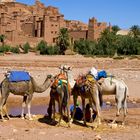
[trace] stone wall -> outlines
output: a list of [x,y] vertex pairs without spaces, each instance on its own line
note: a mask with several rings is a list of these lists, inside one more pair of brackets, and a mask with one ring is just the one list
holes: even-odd
[[75,40],[86,40],[87,38],[87,30],[82,30],[84,31],[70,31],[69,34],[71,39],[71,43],[74,43]]

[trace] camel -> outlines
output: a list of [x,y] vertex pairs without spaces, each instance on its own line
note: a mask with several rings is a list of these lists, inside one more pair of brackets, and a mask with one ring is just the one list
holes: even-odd
[[[74,84],[73,78],[71,74],[71,70],[69,66],[65,65],[64,65],[60,67],[60,74],[56,76],[56,79],[54,83],[52,84],[50,94],[50,99],[48,111],[49,117],[51,118],[53,112],[53,121],[55,121],[55,101],[59,102],[58,103],[58,105],[60,116],[58,125],[59,127],[63,114],[64,111],[65,113],[65,107],[67,111],[68,123],[69,128],[70,126],[70,120],[69,103],[71,91],[71,88]],[[53,111],[52,113],[52,109],[53,107]]]
[[110,77],[103,79],[101,83],[98,84],[99,90],[100,91],[102,95],[115,95],[115,98],[117,107],[117,111],[116,116],[112,123],[115,123],[120,114],[121,109],[123,108],[123,113],[124,115],[122,123],[123,124],[125,123],[125,119],[127,114],[127,100],[128,92],[128,88],[124,81],[122,80]]
[[28,112],[28,114],[29,120],[33,120],[32,119],[30,111],[31,106],[31,102],[33,95],[34,92],[41,93],[48,89],[52,82],[53,82],[53,78],[52,75],[47,75],[47,77],[43,84],[44,85],[38,86],[36,83],[33,77],[30,76],[30,80],[28,81],[13,82],[9,81],[8,77],[5,78],[1,83],[1,94],[0,111],[1,117],[3,121],[5,120],[3,116],[3,110],[6,112],[6,115],[9,120],[10,118],[7,111],[6,110],[6,109],[2,109],[6,106],[6,102],[8,97],[10,93],[10,92],[14,94],[14,95],[18,95],[23,96],[22,108],[21,117],[23,120],[24,118],[24,110],[25,106],[27,106]]
[[[72,90],[73,99],[74,103],[74,109],[71,121],[72,123],[75,113],[76,109],[76,105],[78,96],[80,96],[82,101],[83,117],[84,121],[84,125],[86,125],[85,112],[85,99],[88,99],[91,106],[95,105],[95,106],[97,113],[97,117],[98,125],[101,124],[101,119],[100,110],[101,110],[100,106],[102,102],[102,99],[100,95],[96,81],[88,80],[87,80],[85,75],[84,75],[77,77],[77,81],[74,86]],[[92,122],[92,116],[90,121]]]
[[[49,108],[51,109],[53,106],[53,121],[55,121],[55,101],[59,102],[58,103],[58,107],[60,115],[58,126],[60,126],[60,124],[63,114],[64,109],[65,111],[65,107],[67,111],[68,123],[70,122],[70,118],[69,113],[70,115],[69,110],[69,104],[70,94],[68,90],[67,84],[66,83],[62,83],[62,84],[58,86],[55,88],[51,88],[50,95],[50,99]],[[67,125],[70,127],[70,124]],[[51,115],[50,116],[51,118]]]

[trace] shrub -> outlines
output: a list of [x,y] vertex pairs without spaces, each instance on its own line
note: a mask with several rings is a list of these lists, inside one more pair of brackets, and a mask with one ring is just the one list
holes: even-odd
[[30,48],[31,48],[29,43],[28,42],[24,44],[23,47],[24,53],[28,53]]
[[47,54],[50,55],[54,55],[59,54],[60,50],[58,46],[48,46],[47,49]]
[[10,46],[6,45],[4,46],[0,46],[0,52],[4,52],[3,53],[10,51]]
[[19,53],[20,51],[18,46],[14,47],[11,47],[10,51],[14,53]]
[[84,40],[78,40],[80,41],[75,41],[74,46],[74,51],[80,53],[78,54],[87,55],[91,55],[96,54],[96,43],[92,41]]
[[4,47],[2,46],[0,46],[0,53],[3,53],[4,51]]
[[47,43],[46,42],[42,40],[43,41],[40,41],[36,48],[38,52],[39,50],[41,55],[42,53],[43,55],[47,53]]

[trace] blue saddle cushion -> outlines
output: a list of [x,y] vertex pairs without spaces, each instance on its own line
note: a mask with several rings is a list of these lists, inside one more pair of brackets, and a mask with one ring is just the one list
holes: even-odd
[[106,78],[107,76],[107,74],[105,70],[101,70],[103,71],[99,71],[98,74],[97,79],[95,80],[99,80],[101,78]]
[[28,72],[22,71],[10,71],[9,80],[10,82],[14,82],[25,81],[29,81],[30,80],[30,76]]

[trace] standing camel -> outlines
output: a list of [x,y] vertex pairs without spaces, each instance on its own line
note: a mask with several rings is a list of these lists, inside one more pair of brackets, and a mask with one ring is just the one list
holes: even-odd
[[[95,105],[95,106],[97,113],[98,124],[101,124],[100,112],[101,108],[100,110],[100,104],[102,103],[102,99],[98,90],[98,87],[96,81],[94,81],[86,79],[87,76],[83,75],[85,76],[79,76],[76,83],[75,84],[73,90],[72,88],[72,92],[74,103],[74,109],[72,117],[72,121],[71,119],[72,122],[75,114],[76,108],[77,99],[79,95],[80,96],[82,101],[83,114],[84,120],[84,125],[86,125],[85,112],[85,99],[89,99],[89,102],[91,106]],[[92,120],[92,117],[91,118]]]
[[[51,84],[53,80],[53,77],[50,75],[48,75],[46,79],[43,84],[44,85],[38,86],[33,78],[33,77],[30,76],[30,80],[28,81],[13,82],[9,81],[8,77],[7,77],[2,81],[1,86],[1,95],[0,110],[0,114],[3,121],[4,121],[4,119],[2,111],[4,110],[4,109],[2,108],[6,106],[6,102],[8,97],[10,93],[10,92],[14,94],[15,95],[19,95],[23,96],[22,108],[21,117],[24,118],[24,110],[25,106],[27,106],[28,112],[29,120],[33,120],[32,119],[30,111],[31,106],[31,102],[33,95],[34,92],[41,93],[48,89]],[[10,118],[7,111],[5,109],[6,114],[7,118],[10,119]]]
[[115,98],[117,106],[117,111],[116,116],[112,123],[115,123],[116,119],[119,117],[121,109],[123,108],[123,112],[124,116],[122,124],[126,123],[125,122],[125,120],[127,113],[127,104],[128,88],[126,84],[125,84],[123,80],[116,79],[116,78],[109,77],[107,78],[106,78],[99,84],[98,85],[100,91],[102,95],[115,95]]
[[48,113],[51,118],[53,112],[53,122],[55,119],[55,101],[59,102],[58,103],[58,107],[60,115],[59,122],[58,124],[59,126],[63,115],[63,112],[65,112],[65,107],[67,111],[68,123],[69,123],[68,125],[70,128],[70,120],[69,103],[70,98],[71,90],[72,85],[73,87],[74,81],[72,80],[71,69],[69,66],[65,65],[60,67],[60,74],[56,76],[56,80],[54,82],[51,87],[50,96],[50,100],[49,104]]

